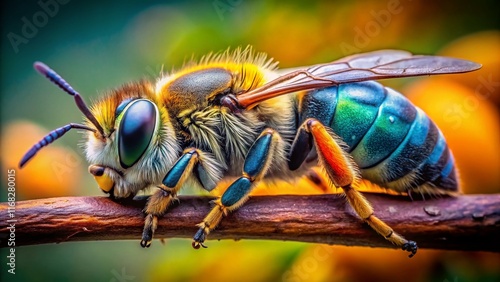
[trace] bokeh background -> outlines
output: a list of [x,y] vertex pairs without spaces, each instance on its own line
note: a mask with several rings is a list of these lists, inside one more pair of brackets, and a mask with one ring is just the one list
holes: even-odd
[[[460,173],[464,193],[500,193],[500,20],[496,1],[419,1],[415,0],[349,1],[282,1],[216,0],[194,2],[174,1],[118,1],[43,0],[38,1],[6,1],[2,2],[1,21],[1,186],[0,201],[6,201],[6,170],[15,167],[23,153],[51,129],[83,119],[72,99],[36,73],[31,66],[35,60],[42,60],[56,70],[90,101],[106,90],[132,80],[156,78],[162,69],[168,71],[193,57],[198,58],[205,53],[233,47],[251,45],[279,61],[281,67],[293,67],[325,62],[354,53],[386,48],[405,49],[416,53],[445,55],[469,59],[483,64],[481,71],[460,75],[392,80],[383,82],[404,93],[417,105],[425,110],[440,127],[454,152]],[[6,273],[6,250],[0,250],[0,281],[343,281],[500,281],[500,258],[499,254],[422,250],[410,261],[401,250],[316,245],[291,242],[261,241],[209,241],[210,249],[194,252],[189,240],[171,239],[146,250],[140,248],[138,241],[111,241],[71,243],[16,248],[16,276]],[[24,170],[17,170],[17,200],[59,196],[102,195],[87,171],[87,164],[79,146],[80,134],[72,132],[40,152]],[[280,193],[294,193],[293,188],[285,187]],[[318,193],[313,187],[307,192]]]

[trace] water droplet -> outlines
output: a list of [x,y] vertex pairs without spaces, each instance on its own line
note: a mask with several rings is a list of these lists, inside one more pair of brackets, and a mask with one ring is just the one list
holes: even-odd
[[473,213],[472,214],[472,218],[475,220],[479,221],[483,220],[485,216],[484,213],[480,212],[475,212]]
[[433,216],[439,216],[441,213],[439,209],[437,207],[433,206],[426,206],[428,207],[424,207],[424,210],[428,215]]

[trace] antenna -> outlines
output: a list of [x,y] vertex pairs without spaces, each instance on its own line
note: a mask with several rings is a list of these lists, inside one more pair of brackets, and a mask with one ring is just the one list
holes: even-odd
[[55,129],[45,136],[38,142],[24,155],[19,164],[21,168],[31,159],[35,156],[38,151],[60,138],[70,130],[73,129],[82,129],[94,132],[94,133],[99,132],[101,136],[105,137],[103,129],[93,114],[92,114],[79,93],[74,90],[61,76],[44,64],[40,62],[35,62],[34,67],[38,72],[46,77],[63,90],[74,97],[76,104],[80,110],[95,126],[98,130],[85,125],[74,123],[70,123],[62,127]]
[[35,62],[34,67],[39,73],[45,76],[55,84],[67,93],[73,96],[76,104],[80,110],[96,127],[98,132],[104,137],[104,132],[102,127],[94,116],[89,109],[83,100],[80,94],[76,91],[59,75],[53,70],[43,63],[41,62]]

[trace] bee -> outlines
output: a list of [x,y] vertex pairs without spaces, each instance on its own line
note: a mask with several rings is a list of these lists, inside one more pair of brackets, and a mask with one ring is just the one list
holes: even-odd
[[277,63],[248,47],[204,57],[199,62],[186,65],[178,71],[162,76],[155,82],[145,81],[130,83],[111,91],[98,100],[89,108],[78,93],[57,73],[42,63],[36,62],[33,67],[74,98],[77,106],[86,118],[83,124],[70,123],[51,132],[29,150],[20,161],[21,168],[40,150],[73,129],[85,131],[85,154],[90,164],[89,169],[101,190],[114,198],[129,198],[150,187],[157,189],[149,198],[144,210],[145,218],[141,247],[149,247],[158,224],[158,218],[163,216],[181,188],[189,184],[211,192],[223,178],[233,180],[226,191],[214,201],[214,206],[199,225],[191,243],[194,248],[206,247],[204,243],[210,233],[228,212],[234,211],[244,204],[256,182],[292,181],[305,175],[318,164],[323,168],[332,187],[341,188],[356,214],[374,230],[386,239],[413,256],[417,251],[417,243],[404,238],[376,216],[370,204],[357,189],[361,179],[401,194],[420,193],[450,195],[459,190],[453,156],[441,132],[425,113],[399,93],[372,80],[403,77],[467,72],[479,69],[480,64],[458,59],[433,56],[417,56],[405,51],[385,50],[353,55],[328,63],[299,68],[293,71],[277,72]]

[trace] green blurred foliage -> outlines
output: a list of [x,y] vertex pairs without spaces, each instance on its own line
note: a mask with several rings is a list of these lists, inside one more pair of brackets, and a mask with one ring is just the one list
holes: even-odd
[[[496,1],[375,1],[263,1],[223,0],[186,2],[182,1],[68,1],[42,0],[38,1],[3,1],[1,27],[2,33],[0,66],[1,112],[2,134],[6,124],[20,119],[32,121],[49,129],[81,120],[81,115],[70,97],[36,74],[32,67],[33,61],[43,61],[59,72],[89,101],[99,96],[102,92],[127,82],[144,78],[154,80],[162,69],[166,71],[180,67],[184,62],[210,52],[224,50],[229,47],[252,45],[259,51],[267,52],[286,68],[324,62],[352,53],[385,48],[407,49],[415,53],[433,54],[453,40],[478,31],[500,29]],[[5,271],[5,250],[0,251],[1,281],[119,281],[122,274],[134,281],[166,281],[209,280],[213,277],[226,281],[277,281],[285,279],[299,256],[312,248],[309,244],[252,241],[234,242],[208,242],[210,249],[201,251],[193,251],[188,240],[168,240],[164,246],[156,240],[150,250],[140,249],[138,242],[87,242],[17,248],[16,275],[12,276]],[[461,266],[468,260],[450,259],[445,254],[444,259],[425,269],[424,280],[454,281],[499,279],[499,272],[478,271],[481,265],[464,274]],[[93,179],[87,174],[79,188],[81,195],[100,195],[99,188],[89,192],[88,187],[95,187]],[[70,133],[57,142],[78,152],[79,134]],[[49,15],[39,3],[51,3]],[[407,259],[403,254],[395,253],[402,260]],[[320,280],[334,280],[330,275]],[[312,281],[317,278],[313,275],[306,280]],[[19,132],[18,138],[23,138],[23,132]],[[3,192],[0,200],[6,201]]]

